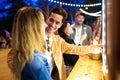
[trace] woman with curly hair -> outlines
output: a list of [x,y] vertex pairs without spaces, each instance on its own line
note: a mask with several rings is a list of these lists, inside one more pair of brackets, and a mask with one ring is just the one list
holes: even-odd
[[46,58],[45,57],[43,53],[41,53],[41,47],[45,46],[45,42],[44,38],[45,32],[45,28],[44,17],[42,12],[39,8],[27,7],[23,7],[19,9],[15,16],[13,24],[12,33],[12,48],[8,55],[7,59],[9,68],[10,68],[13,75],[13,79],[16,80],[52,80],[50,73],[50,69]]

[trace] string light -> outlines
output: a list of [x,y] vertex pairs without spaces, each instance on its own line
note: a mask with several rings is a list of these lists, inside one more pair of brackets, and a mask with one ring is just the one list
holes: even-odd
[[99,11],[94,13],[90,13],[86,11],[81,8],[80,9],[81,12],[90,16],[101,16],[100,12],[101,14],[102,12],[103,11]]
[[102,11],[99,11],[94,13],[90,13],[82,9],[83,8],[85,8],[87,11],[89,7],[92,7],[101,6],[102,3],[98,3],[90,4],[75,4],[63,2],[55,0],[48,0],[48,1],[53,3],[67,6],[76,7],[80,7],[80,11],[84,13],[85,14],[89,15],[90,16],[97,16],[95,17],[100,16],[101,16]]
[[88,8],[89,7],[85,7],[86,11]]
[[47,1],[52,2],[58,4],[69,6],[80,7],[88,7],[86,8],[91,7],[101,6],[101,3],[89,4],[77,4],[67,3],[59,1],[53,0],[49,0]]

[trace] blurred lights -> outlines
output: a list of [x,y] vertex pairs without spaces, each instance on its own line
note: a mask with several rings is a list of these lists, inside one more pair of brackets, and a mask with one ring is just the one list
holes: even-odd
[[49,0],[47,1],[51,2],[64,5],[68,6],[81,7],[90,7],[101,6],[101,3],[89,4],[83,4],[85,5],[81,4],[77,4],[67,3],[59,1],[53,0]]
[[8,9],[12,7],[12,3],[9,3],[5,5],[4,8],[4,9]]
[[80,11],[84,13],[85,14],[89,15],[90,16],[101,16],[100,12],[101,14],[102,12],[103,11],[94,12],[96,13],[91,13],[87,12],[81,8],[80,7]]
[[4,18],[2,17],[7,17],[9,14],[7,12],[4,12],[0,13],[0,19]]

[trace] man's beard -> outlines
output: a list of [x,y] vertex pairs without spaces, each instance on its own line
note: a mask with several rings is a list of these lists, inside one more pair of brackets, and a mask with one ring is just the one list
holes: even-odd
[[78,25],[82,25],[82,23],[80,22],[75,23]]

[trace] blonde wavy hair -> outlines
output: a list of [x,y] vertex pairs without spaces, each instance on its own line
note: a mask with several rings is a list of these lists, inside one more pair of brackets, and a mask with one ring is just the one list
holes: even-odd
[[45,44],[44,39],[43,35],[44,36],[43,32],[44,28],[44,17],[41,10],[39,8],[27,7],[23,7],[21,8],[20,8],[16,14],[13,22],[12,35],[12,49],[10,53],[12,53],[14,55],[12,67],[13,69],[11,70],[13,74],[14,80],[21,80],[21,72],[25,65],[28,61],[32,60],[32,59],[34,55],[34,51],[35,49],[39,51],[40,51],[41,46],[43,47]]

